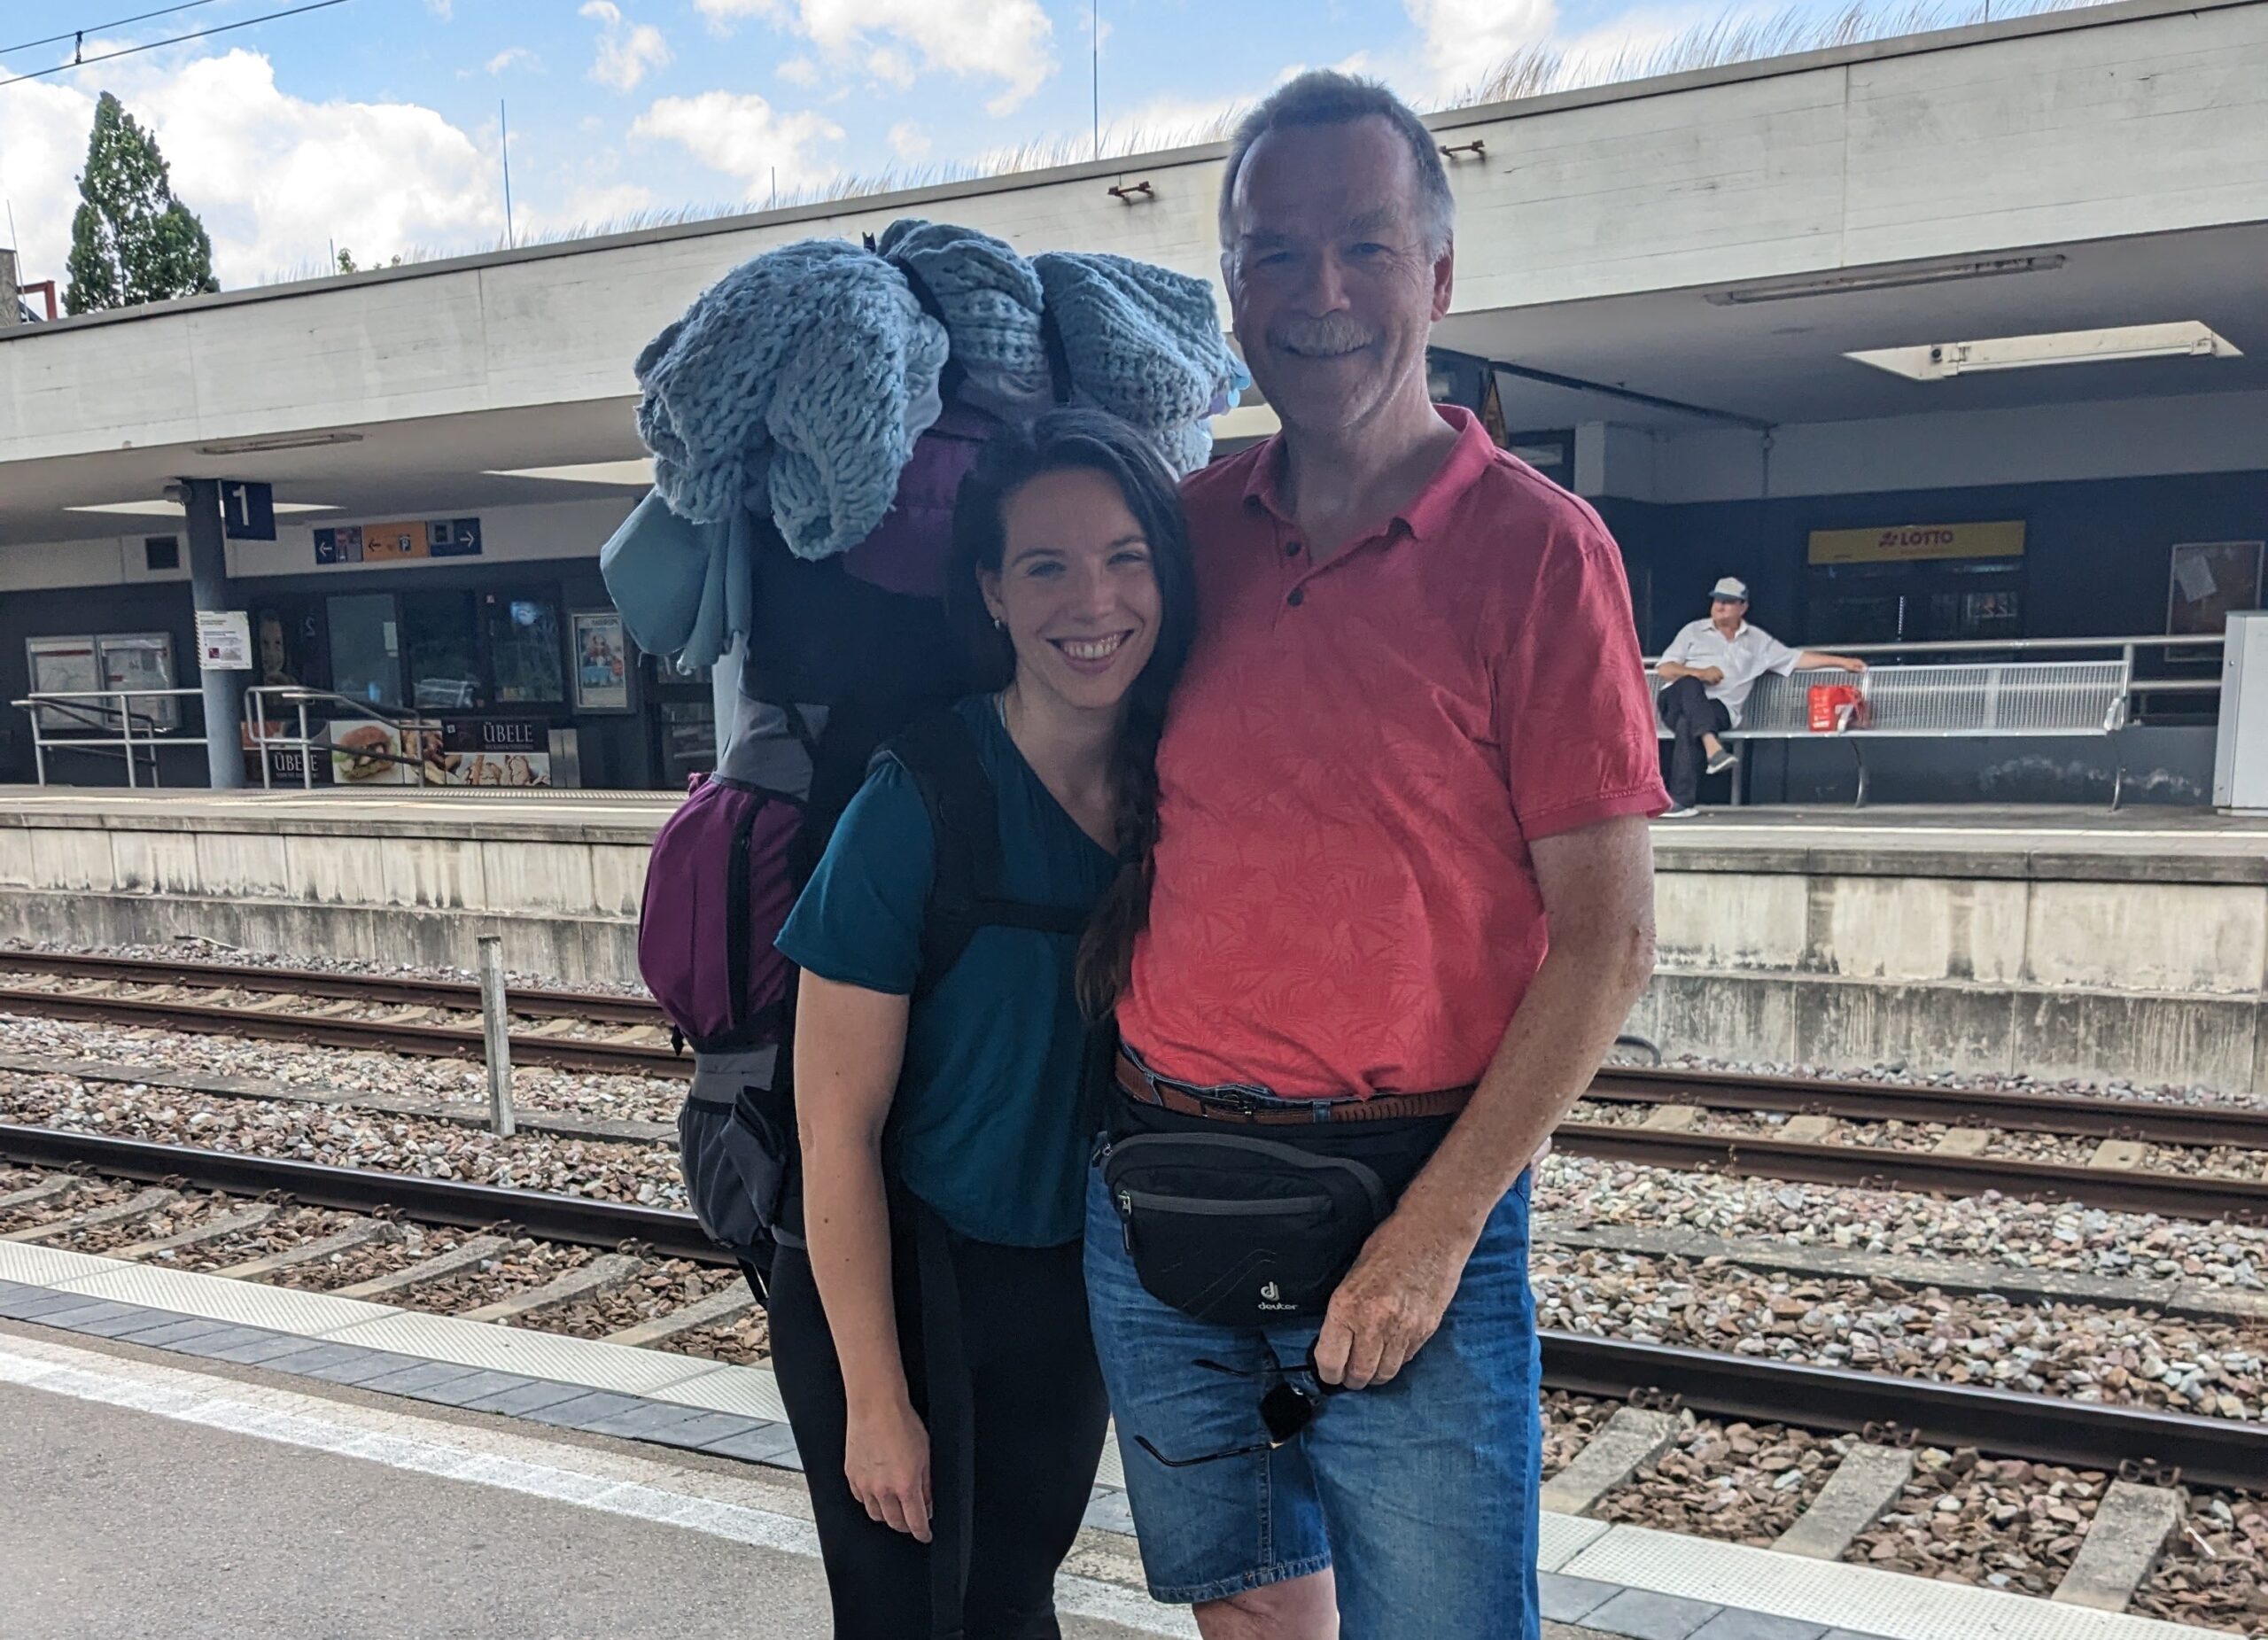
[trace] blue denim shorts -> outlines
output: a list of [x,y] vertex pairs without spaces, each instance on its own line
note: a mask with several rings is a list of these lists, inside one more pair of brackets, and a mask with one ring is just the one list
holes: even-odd
[[[1196,1457],[1265,1442],[1257,1404],[1276,1367],[1301,1370],[1319,1328],[1312,1320],[1256,1332],[1208,1326],[1155,1299],[1139,1284],[1098,1168],[1090,1178],[1085,1263],[1092,1325],[1112,1403],[1149,1592],[1160,1602],[1199,1604],[1334,1566],[1343,1640],[1535,1640],[1540,1632],[1536,1578],[1541,1432],[1538,1341],[1527,1272],[1530,1185],[1526,1175],[1494,1210],[1440,1329],[1392,1381],[1327,1399],[1308,1432],[1274,1451],[1175,1469],[1155,1460],[1135,1442],[1139,1434],[1169,1458]],[[1252,1375],[1243,1379],[1193,1364],[1201,1357]]]

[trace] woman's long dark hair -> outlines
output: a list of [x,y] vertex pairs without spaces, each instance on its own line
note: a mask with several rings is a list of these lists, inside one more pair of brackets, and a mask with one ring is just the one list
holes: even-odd
[[1003,688],[1014,675],[1014,651],[1006,634],[995,627],[982,598],[978,573],[999,574],[1004,558],[1006,503],[1021,486],[1045,474],[1068,470],[1094,471],[1114,481],[1146,540],[1160,595],[1161,618],[1152,655],[1128,693],[1124,719],[1114,750],[1115,839],[1121,870],[1096,908],[1078,952],[1074,975],[1079,1001],[1092,1018],[1107,1014],[1127,986],[1135,942],[1147,924],[1159,820],[1155,753],[1168,702],[1189,654],[1196,626],[1194,573],[1187,528],[1170,470],[1144,435],[1112,416],[1088,408],[1049,411],[1028,427],[1006,426],[988,443],[957,494],[946,599],[948,615],[971,651],[980,688]]

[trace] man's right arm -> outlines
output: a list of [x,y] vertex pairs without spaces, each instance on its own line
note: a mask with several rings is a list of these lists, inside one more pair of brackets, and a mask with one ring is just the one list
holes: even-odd
[[1689,664],[1693,653],[1691,627],[1682,630],[1663,655],[1656,668],[1657,674],[1665,683],[1688,677],[1700,677],[1702,673]]
[[1724,667],[1698,667],[1691,663],[1694,657],[1694,628],[1685,626],[1669,643],[1652,672],[1665,683],[1676,683],[1679,678],[1697,678],[1703,683],[1724,683]]

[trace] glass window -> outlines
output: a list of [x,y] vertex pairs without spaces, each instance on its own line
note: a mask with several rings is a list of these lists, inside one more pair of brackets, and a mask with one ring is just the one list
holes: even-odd
[[400,635],[394,596],[390,593],[336,595],[327,600],[327,619],[334,689],[339,694],[375,704],[399,704],[400,686]]
[[252,612],[256,685],[267,687],[321,687],[322,616],[319,605],[294,600],[256,605]]
[[402,629],[407,661],[410,705],[422,711],[469,710],[485,703],[472,593],[467,592],[415,592],[400,595]]
[[484,594],[487,641],[498,703],[560,703],[565,700],[565,677],[561,618],[555,600],[499,594]]

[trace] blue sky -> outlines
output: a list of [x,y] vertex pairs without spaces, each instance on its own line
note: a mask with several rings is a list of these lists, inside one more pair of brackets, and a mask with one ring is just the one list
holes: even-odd
[[[398,252],[485,249],[504,231],[497,127],[499,98],[509,103],[515,223],[523,237],[669,208],[750,200],[850,175],[971,163],[1028,141],[1080,144],[1090,131],[1091,11],[1084,0],[348,0],[340,6],[0,89],[0,193],[14,214],[27,278],[59,276],[94,94],[111,89],[159,134],[181,196],[206,216],[225,286],[315,270],[338,243],[366,262]],[[1741,5],[1607,0],[1102,0],[1100,74],[1103,124],[1162,136],[1187,130],[1304,65],[1352,66],[1384,76],[1422,104],[1479,80],[1509,51],[1540,42],[1582,51],[1658,41]],[[59,47],[6,52],[19,38],[101,23],[166,0],[48,0],[0,8],[0,79],[58,62]],[[90,38],[88,52],[261,15],[292,0],[211,0],[195,9]]]

